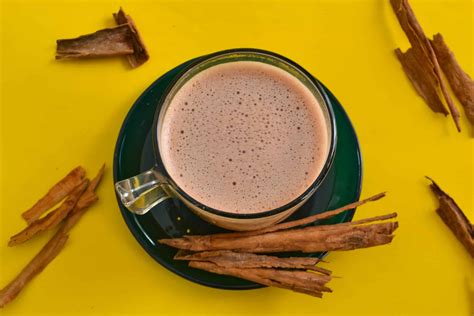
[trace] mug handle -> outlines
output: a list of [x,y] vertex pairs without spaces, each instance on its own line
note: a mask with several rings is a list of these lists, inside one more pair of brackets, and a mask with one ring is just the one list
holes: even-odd
[[155,206],[167,199],[172,197],[162,188],[167,182],[155,166],[149,170],[137,175],[115,183],[115,189],[125,207],[134,214],[142,215],[146,213]]

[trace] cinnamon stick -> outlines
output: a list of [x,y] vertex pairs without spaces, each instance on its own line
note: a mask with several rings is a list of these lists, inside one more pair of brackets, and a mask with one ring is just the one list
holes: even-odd
[[440,65],[454,93],[464,108],[465,114],[472,125],[474,125],[474,82],[467,73],[463,71],[463,70],[457,61],[454,55],[445,42],[442,35],[438,33],[434,37],[431,43],[433,47]]
[[149,54],[147,50],[143,40],[131,16],[125,13],[121,7],[118,12],[113,14],[114,19],[118,25],[125,24],[129,24],[131,31],[131,40],[134,50],[133,54],[127,55],[128,63],[134,68],[139,66],[146,62],[149,58]]
[[218,274],[233,276],[255,282],[263,285],[276,287],[286,289],[290,289],[296,292],[307,294],[317,297],[322,297],[322,292],[331,292],[331,290],[324,285],[330,280],[330,277],[309,272],[297,271],[289,271],[274,269],[253,268],[247,269],[243,269],[231,267],[222,267],[210,262],[191,261],[188,266],[195,268]]
[[[441,70],[436,55],[430,42],[426,36],[413,11],[407,0],[390,0],[391,4],[401,26],[413,48],[417,52],[413,53],[417,58],[424,59],[423,63],[428,62],[437,79],[437,83],[436,87],[440,89],[443,97],[450,111],[458,131],[461,131],[459,120],[459,112],[453,102],[442,77]],[[435,105],[430,105],[431,108],[436,107]],[[410,81],[414,76],[409,76]]]
[[92,204],[94,204],[98,199],[98,198],[95,192],[102,179],[104,173],[105,167],[104,163],[99,170],[96,176],[91,180],[89,185],[84,193],[80,198],[75,207],[66,218],[56,234],[67,235],[71,228],[75,226],[76,224]]
[[62,221],[74,208],[79,199],[87,187],[89,183],[88,179],[84,180],[58,208],[52,211],[44,217],[39,219],[35,221],[29,225],[23,230],[17,234],[11,237],[8,246],[14,246],[20,244],[30,239],[38,233],[45,230],[50,229],[54,227]]
[[95,196],[95,192],[102,179],[105,169],[105,164],[103,164],[94,178],[90,181],[89,185],[77,203],[75,210],[78,209],[82,209],[88,206],[90,202],[91,199]]
[[37,219],[45,212],[54,206],[68,195],[81,183],[84,178],[86,173],[84,169],[80,165],[72,170],[62,179],[52,187],[49,190],[44,197],[39,200],[29,209],[22,214],[22,216],[29,224]]
[[105,165],[104,164],[97,174],[91,182],[72,212],[71,211],[56,233],[40,251],[19,274],[19,275],[0,291],[0,308],[3,307],[14,299],[31,280],[38,274],[59,254],[68,238],[68,234],[69,232],[79,220],[91,204],[96,201],[95,191],[103,175]]
[[362,201],[349,204],[339,209],[314,216],[304,219],[282,224],[274,231],[259,230],[250,232],[207,235],[199,236],[186,236],[179,238],[158,240],[158,242],[180,249],[174,258],[176,260],[189,260],[189,266],[214,273],[242,278],[264,285],[278,287],[318,297],[322,297],[323,292],[331,290],[324,285],[330,280],[330,270],[314,266],[320,260],[313,258],[282,258],[266,255],[259,255],[263,253],[284,252],[290,251],[313,252],[336,250],[347,250],[368,247],[390,243],[393,238],[393,233],[398,227],[398,222],[377,222],[393,219],[398,215],[393,213],[363,219],[353,222],[342,223],[333,225],[311,226],[303,228],[293,228],[310,223],[315,220],[332,216],[355,206],[383,197],[386,194],[382,193]]
[[225,267],[246,268],[273,268],[296,269],[309,270],[318,272],[326,275],[330,275],[331,271],[320,267],[314,266],[319,262],[319,258],[307,258],[297,257],[281,258],[273,256],[262,255],[258,255],[250,253],[243,253],[224,250],[222,251],[208,251],[188,254],[184,255],[179,253],[173,258],[176,260],[203,261],[211,262],[219,266]]
[[61,39],[57,41],[56,59],[63,59],[84,58],[99,57],[112,56],[129,55],[134,53],[133,38],[133,32],[129,24],[123,24],[113,28],[103,29],[91,34],[85,35],[72,39]]
[[376,201],[386,196],[386,192],[382,192],[377,194],[363,200],[354,202],[343,206],[333,210],[327,211],[323,213],[317,214],[300,219],[278,224],[265,228],[257,230],[244,232],[238,232],[219,234],[214,234],[215,237],[226,237],[230,238],[259,235],[265,233],[288,229],[296,227],[301,226],[307,225],[317,221],[327,219],[342,213],[349,210],[354,209],[369,202]]
[[409,48],[404,54],[399,48],[395,50],[396,55],[400,62],[408,78],[419,95],[424,99],[427,104],[434,112],[438,112],[447,115],[448,112],[441,100],[438,91],[438,80],[427,59],[417,55],[418,50],[414,50],[413,48]]
[[30,281],[37,275],[57,256],[64,246],[68,238],[68,235],[54,236],[40,251],[27,265],[16,278],[12,280],[9,284],[0,291],[0,309],[13,300]]
[[232,250],[240,252],[259,253],[284,252],[292,251],[311,252],[315,252],[337,250],[349,250],[386,244],[391,242],[393,238],[392,233],[398,228],[398,221],[365,225],[346,225],[342,224],[321,226],[317,226],[266,233],[260,235],[230,238],[219,236],[208,235],[198,236],[186,236],[182,238],[166,239],[157,240],[159,242],[180,249],[195,251],[228,250]]
[[474,258],[474,230],[473,226],[459,206],[457,204],[454,199],[441,189],[435,181],[428,177],[427,178],[432,182],[430,186],[433,192],[439,200],[439,206],[436,211],[446,225],[449,227],[456,237],[463,245],[470,255]]

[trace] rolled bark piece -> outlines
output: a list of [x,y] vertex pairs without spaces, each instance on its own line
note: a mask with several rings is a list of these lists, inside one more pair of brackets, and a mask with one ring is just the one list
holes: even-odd
[[263,285],[276,287],[286,289],[290,289],[296,292],[307,294],[317,297],[322,297],[322,292],[333,292],[325,285],[330,279],[330,277],[309,272],[299,271],[289,271],[273,269],[252,268],[248,269],[244,269],[229,267],[222,267],[210,262],[190,261],[189,266],[191,267],[223,275],[227,275],[237,277],[258,283]]
[[[442,77],[441,70],[435,53],[431,44],[417,20],[413,11],[407,0],[390,0],[391,4],[401,26],[413,48],[417,52],[413,54],[418,58],[423,58],[427,60],[422,63],[430,63],[432,70],[437,78],[438,84],[435,86],[440,89],[443,96],[450,111],[458,131],[461,131],[459,120],[459,112],[453,102]],[[412,81],[412,76],[408,78]],[[433,104],[429,106],[433,109]],[[446,109],[442,112],[445,113]]]
[[61,39],[57,41],[56,59],[86,58],[112,56],[129,55],[134,53],[133,38],[133,32],[129,24],[123,24],[113,28],[103,29],[91,34],[85,35],[72,39]]
[[22,216],[29,224],[37,219],[45,212],[54,206],[62,200],[68,195],[81,183],[84,178],[86,173],[84,169],[80,165],[72,170],[62,179],[52,187],[49,190],[46,195],[39,200],[29,209],[22,214]]
[[19,233],[11,237],[8,246],[14,246],[20,244],[30,239],[38,233],[45,230],[53,228],[57,225],[73,210],[77,203],[79,199],[87,187],[89,183],[88,179],[84,180],[58,208],[52,211],[44,217],[37,220],[32,223]]
[[257,230],[244,232],[239,232],[218,234],[214,234],[215,237],[226,237],[230,238],[259,235],[265,233],[288,229],[296,227],[301,226],[307,225],[319,220],[327,219],[342,213],[349,210],[354,209],[360,206],[369,202],[376,201],[386,196],[386,192],[383,192],[370,197],[363,200],[354,202],[341,207],[334,210],[327,211],[323,213],[317,214],[300,219],[282,223],[278,224],[265,228]]
[[68,235],[54,236],[40,251],[27,265],[19,274],[19,275],[0,291],[0,308],[3,307],[14,299],[31,280],[38,274],[57,256],[64,246],[68,238]]
[[128,61],[130,65],[134,68],[138,67],[144,63],[149,59],[149,55],[143,40],[133,20],[130,15],[127,15],[121,7],[118,12],[113,14],[115,20],[118,25],[125,24],[130,25],[132,38],[132,43],[134,51],[133,54],[127,56]]
[[440,65],[454,93],[464,108],[465,114],[472,125],[474,125],[474,82],[467,73],[463,71],[463,70],[457,61],[454,55],[445,42],[442,35],[438,33],[434,37],[431,43],[434,49]]
[[90,183],[87,189],[81,197],[81,203],[77,203],[73,211],[69,213],[69,214],[61,226],[55,234],[49,241],[19,274],[16,278],[12,280],[9,284],[0,291],[0,308],[3,307],[14,299],[30,281],[46,267],[59,253],[63,249],[64,245],[68,238],[69,231],[75,226],[82,216],[87,210],[89,206],[97,200],[94,192],[99,184],[103,174],[105,165],[103,165],[96,176]]
[[266,233],[260,235],[252,236],[229,238],[218,236],[209,235],[197,236],[186,236],[182,238],[166,239],[157,240],[159,242],[180,249],[195,251],[232,250],[240,252],[257,253],[287,252],[291,251],[314,252],[337,250],[349,250],[370,247],[390,243],[393,238],[392,233],[398,228],[398,222],[388,222],[368,225],[347,225],[339,224],[335,225],[317,226]]
[[225,267],[246,268],[273,268],[294,269],[309,270],[319,272],[326,275],[330,275],[332,271],[319,267],[315,266],[320,260],[317,258],[305,258],[299,257],[281,258],[272,256],[260,255],[249,253],[242,253],[224,250],[225,251],[208,251],[183,255],[178,253],[174,258],[176,260],[203,261],[211,262],[219,266]]
[[448,113],[438,94],[438,80],[427,59],[417,54],[418,51],[410,47],[404,54],[400,49],[396,49],[395,52],[405,72],[418,94],[424,99],[427,104],[434,112],[438,112],[447,115]]
[[67,235],[71,229],[80,219],[85,213],[91,205],[95,203],[98,199],[98,198],[95,192],[102,179],[104,173],[105,167],[105,163],[99,170],[96,176],[91,180],[89,185],[77,203],[75,207],[66,218],[56,234]]
[[428,177],[427,178],[432,182],[430,186],[433,192],[439,200],[439,206],[436,211],[446,225],[449,227],[456,237],[463,245],[470,255],[474,258],[474,230],[473,226],[453,198],[452,198],[437,185],[435,181]]
[[96,198],[95,192],[102,179],[104,172],[105,168],[105,164],[103,164],[99,170],[96,176],[90,181],[89,185],[77,203],[75,210],[77,209],[81,209],[85,207],[88,207],[91,201],[95,196]]

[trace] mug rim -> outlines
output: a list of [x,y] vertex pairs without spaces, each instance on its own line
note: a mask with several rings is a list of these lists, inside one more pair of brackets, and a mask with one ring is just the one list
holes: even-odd
[[[156,166],[158,160],[163,162],[161,167],[165,173],[166,178],[173,190],[176,190],[179,195],[194,205],[202,210],[222,217],[238,219],[252,219],[269,217],[286,211],[296,206],[304,201],[316,191],[326,177],[333,163],[336,151],[337,137],[337,132],[334,112],[330,100],[319,81],[301,66],[292,60],[279,54],[266,50],[251,48],[236,48],[219,51],[198,57],[193,60],[177,74],[169,84],[160,98],[155,113],[152,128],[152,138],[153,152]],[[330,139],[327,158],[319,174],[313,183],[301,194],[291,201],[277,208],[261,212],[251,213],[234,213],[218,210],[208,206],[198,201],[181,189],[169,174],[163,161],[159,148],[157,129],[162,107],[167,97],[178,81],[189,71],[200,64],[212,58],[235,53],[252,53],[266,55],[272,58],[281,60],[302,73],[306,76],[308,80],[312,83],[323,99],[329,118],[330,128],[332,132]]]

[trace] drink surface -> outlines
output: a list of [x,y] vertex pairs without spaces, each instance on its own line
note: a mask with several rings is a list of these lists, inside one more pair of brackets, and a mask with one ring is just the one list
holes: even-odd
[[205,205],[218,210],[231,213],[257,213],[281,207],[295,199],[307,190],[319,175],[327,157],[329,142],[326,121],[317,99],[299,80],[280,68],[259,62],[237,61],[217,65],[200,72],[183,85],[174,97],[164,117],[160,134],[160,152],[167,171],[179,187],[196,200]]

